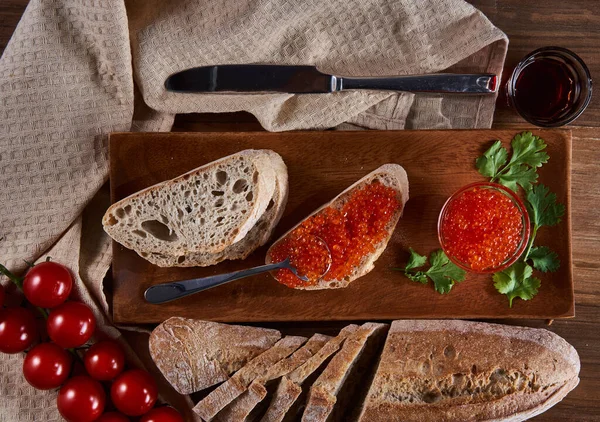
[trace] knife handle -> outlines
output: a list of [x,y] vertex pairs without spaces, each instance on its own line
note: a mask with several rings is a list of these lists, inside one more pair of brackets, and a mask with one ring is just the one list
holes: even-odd
[[375,90],[386,90],[416,92],[445,93],[480,94],[491,93],[495,93],[498,87],[497,80],[497,76],[493,74],[431,74],[429,75],[418,75],[391,77],[369,77],[365,78],[345,77],[338,77],[338,86],[340,90],[368,89]]

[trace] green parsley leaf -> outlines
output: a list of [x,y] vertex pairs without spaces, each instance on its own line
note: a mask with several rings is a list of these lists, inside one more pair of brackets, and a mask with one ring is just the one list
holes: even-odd
[[427,257],[425,256],[420,255],[417,253],[411,248],[409,248],[410,256],[408,261],[405,267],[405,271],[421,267],[425,265],[427,261]]
[[518,191],[518,185],[522,186],[524,190],[528,191],[536,181],[538,177],[538,175],[535,168],[531,168],[524,165],[518,166],[510,167],[508,171],[498,176],[497,181],[501,184],[516,192]]
[[532,260],[533,266],[536,269],[543,272],[553,272],[557,271],[560,266],[560,261],[556,252],[552,251],[548,247],[544,246],[537,247],[532,247],[527,258]]
[[424,271],[419,271],[415,273],[405,272],[406,277],[413,281],[415,281],[423,284],[427,284],[428,281],[427,276]]
[[565,211],[564,205],[556,202],[556,194],[550,192],[548,187],[542,184],[534,185],[534,186],[527,194],[527,206],[530,218],[535,227],[548,226],[553,226],[559,223]]
[[442,250],[438,250],[431,253],[430,260],[431,267],[426,272],[427,276],[433,280],[434,284],[435,290],[442,294],[448,293],[456,282],[460,282],[464,280],[466,275],[466,272],[451,262]]
[[511,142],[512,150],[512,155],[510,160],[508,166],[514,166],[527,165],[534,168],[540,167],[549,160],[549,155],[543,151],[546,147],[545,142],[539,137],[534,135],[530,132],[523,132],[516,135]]
[[507,161],[508,153],[500,141],[496,141],[483,155],[476,160],[476,167],[483,176],[495,178],[500,168],[505,165]]
[[506,294],[509,300],[509,307],[512,307],[513,299],[518,297],[524,300],[530,300],[536,295],[541,284],[540,280],[532,276],[533,271],[532,267],[521,261],[519,261],[503,271],[493,275],[494,285],[497,290],[502,294]]
[[433,281],[435,290],[442,294],[448,293],[456,282],[462,282],[465,278],[466,272],[451,262],[441,249],[436,251],[432,252],[429,259],[431,267],[426,271],[411,271],[412,269],[421,267],[425,265],[428,257],[418,254],[410,247],[410,256],[405,268],[392,268],[393,270],[404,271],[405,276],[411,280],[424,284],[427,284],[429,278]]

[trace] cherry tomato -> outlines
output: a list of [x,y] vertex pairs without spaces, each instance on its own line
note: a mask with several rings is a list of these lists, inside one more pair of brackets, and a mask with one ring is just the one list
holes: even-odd
[[33,347],[27,354],[23,363],[23,371],[26,381],[35,388],[41,390],[45,390],[57,388],[65,382],[69,376],[72,363],[71,357],[67,351],[53,343],[42,343]]
[[36,265],[28,271],[23,281],[23,291],[27,299],[32,304],[44,308],[53,308],[65,302],[71,291],[73,283],[72,277],[70,271],[63,265],[53,262],[43,262]]
[[139,416],[145,414],[154,406],[158,394],[156,382],[148,372],[140,369],[133,369],[123,372],[113,383],[111,389],[111,395],[112,401],[117,409],[126,415],[131,416]]
[[92,378],[103,381],[112,380],[123,371],[125,363],[125,355],[121,346],[118,342],[111,340],[99,342],[93,345],[86,353],[83,360],[87,371]]
[[164,406],[162,407],[158,407],[151,410],[143,416],[140,420],[140,422],[184,422],[184,420],[180,413],[172,407],[168,406]]
[[3,285],[0,285],[0,306],[3,306],[4,304],[6,294],[5,293],[5,289]]
[[120,413],[116,412],[107,412],[100,416],[101,417],[94,422],[130,422],[130,419],[124,415]]
[[60,389],[57,399],[57,407],[60,413],[67,422],[90,422],[99,418],[105,408],[106,396],[103,387],[99,382],[87,376],[77,376],[68,380]]
[[33,312],[27,309],[20,307],[13,307],[9,308],[0,309],[0,352],[9,353],[18,353],[23,351],[32,345],[34,341],[38,338],[38,331],[35,318]]
[[51,310],[47,322],[47,329],[49,337],[60,346],[67,348],[79,347],[88,341],[94,332],[96,324],[95,318],[90,308],[86,305],[80,302],[67,302]]

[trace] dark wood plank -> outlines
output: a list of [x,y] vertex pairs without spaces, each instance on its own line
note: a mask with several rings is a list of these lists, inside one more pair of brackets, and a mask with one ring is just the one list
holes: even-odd
[[[160,268],[150,264],[130,250],[115,244],[113,263],[113,313],[116,323],[157,323],[173,315],[221,321],[262,321],[433,318],[553,318],[573,316],[569,215],[555,229],[539,231],[538,241],[558,252],[563,264],[557,273],[540,275],[544,283],[539,295],[531,302],[518,301],[509,310],[506,298],[495,291],[489,275],[470,274],[466,281],[456,286],[450,295],[435,295],[431,288],[410,281],[391,269],[405,263],[409,246],[425,254],[439,247],[436,228],[439,212],[448,196],[465,184],[483,180],[474,167],[474,159],[497,138],[508,144],[516,131],[504,131],[429,131],[323,132],[191,134],[112,134],[110,141],[111,175],[113,200],[118,200],[149,186],[177,176],[200,165],[247,148],[271,149],[281,154],[288,166],[290,185],[289,202],[274,237],[282,234],[324,203],[369,172],[388,162],[401,163],[408,172],[411,194],[403,216],[386,250],[377,262],[373,271],[344,289],[305,292],[283,287],[267,274],[233,282],[181,300],[162,305],[152,305],[145,302],[143,292],[149,285],[228,272],[263,264],[265,251],[263,247],[244,261],[229,261],[207,268]],[[542,170],[539,178],[558,194],[559,201],[569,206],[571,132],[559,131],[535,131],[547,141],[551,160]]]

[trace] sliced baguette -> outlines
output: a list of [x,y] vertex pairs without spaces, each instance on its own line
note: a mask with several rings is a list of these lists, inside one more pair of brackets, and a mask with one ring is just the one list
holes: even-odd
[[303,337],[295,336],[287,336],[280,340],[271,348],[259,355],[248,363],[238,371],[228,380],[210,393],[194,407],[193,411],[205,421],[211,421],[221,410],[246,391],[252,382],[258,377],[265,373],[274,365],[291,354],[301,346],[307,339]]
[[195,169],[174,179],[157,184],[134,194],[112,205],[103,217],[103,228],[113,239],[143,256],[152,252],[178,256],[192,252],[217,253],[244,238],[264,213],[275,190],[276,178],[270,154],[260,150],[245,150]]
[[[374,267],[374,263],[384,251],[391,236],[402,213],[405,204],[408,200],[409,196],[409,187],[407,175],[403,167],[397,164],[385,164],[367,175],[342,192],[331,201],[323,205],[306,218],[309,218],[318,213],[325,208],[332,207],[339,209],[346,203],[354,191],[374,182],[378,182],[386,186],[393,188],[397,193],[397,197],[401,204],[401,206],[394,214],[386,227],[387,235],[376,247],[374,252],[364,257],[359,266],[348,276],[340,280],[326,280],[322,278],[316,281],[313,285],[305,286],[299,286],[294,288],[306,290],[314,290],[347,287],[349,283],[371,271]],[[280,240],[284,238],[303,222],[300,222],[281,237],[274,245]],[[267,252],[266,263],[272,263],[271,256],[271,252],[273,245]]]
[[352,397],[353,390],[358,389],[356,384],[360,382],[359,378],[363,373],[362,369],[372,363],[384,340],[389,324],[365,323],[352,335],[346,339],[342,348],[333,358],[318,378],[311,386],[306,406],[302,418],[303,422],[341,421]]
[[149,340],[149,349],[152,359],[169,383],[181,394],[190,394],[227,380],[231,374],[243,367],[247,362],[269,349],[281,338],[281,333],[276,330],[223,324],[212,322],[173,317],[167,320],[154,329]]
[[289,373],[304,363],[324,346],[325,343],[331,339],[328,335],[315,334],[300,348],[291,355],[280,361],[269,369],[265,374],[258,377],[253,381],[248,390],[217,414],[213,421],[226,422],[244,422],[253,419],[252,414],[258,414],[260,411],[259,405],[267,395],[266,385],[271,381],[275,380]]
[[466,321],[430,321],[400,320],[392,323],[379,365],[360,414],[360,420],[365,422],[394,421],[523,421],[543,412],[564,398],[579,382],[580,361],[575,349],[560,337],[546,330]]
[[346,339],[358,330],[359,326],[352,324],[343,328],[337,336],[329,340],[315,355],[310,358],[303,364],[287,375],[282,377],[266,411],[261,420],[263,422],[270,422],[293,421],[298,419],[302,412],[304,404],[304,397],[307,393],[312,383],[317,377],[328,361],[340,348]]
[[186,254],[168,254],[152,252],[144,253],[143,257],[154,264],[163,267],[181,267],[210,266],[226,260],[246,259],[254,250],[266,243],[271,236],[283,213],[288,197],[288,175],[286,166],[279,154],[265,150],[269,157],[275,173],[275,191],[264,213],[257,222],[243,239],[229,246],[220,252],[215,253],[199,252],[190,252]]

